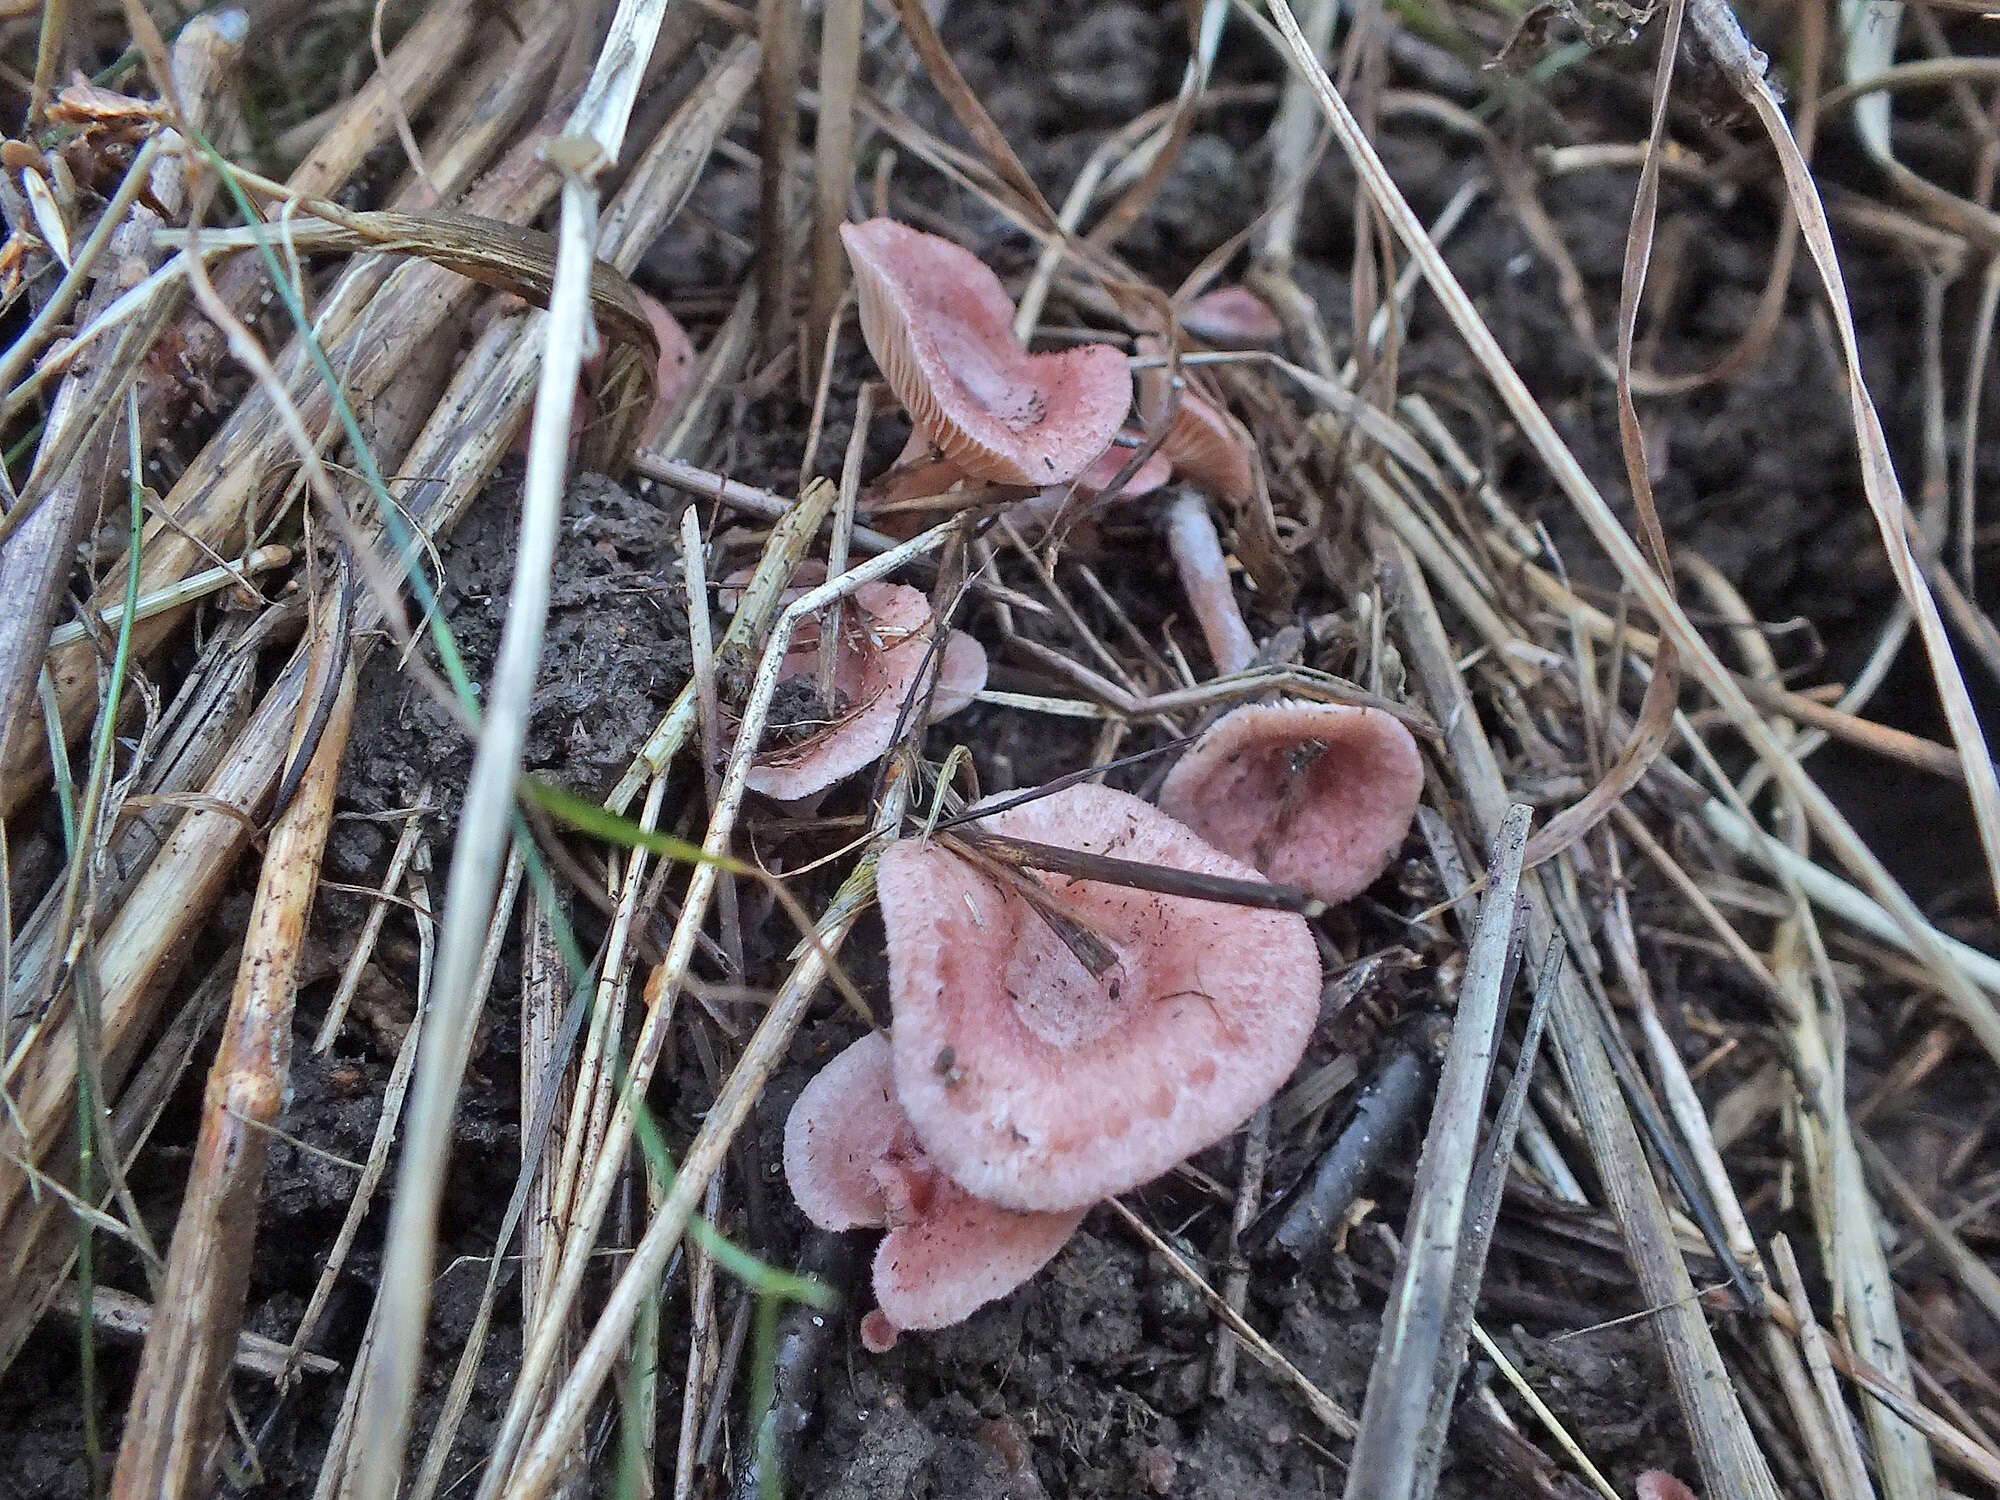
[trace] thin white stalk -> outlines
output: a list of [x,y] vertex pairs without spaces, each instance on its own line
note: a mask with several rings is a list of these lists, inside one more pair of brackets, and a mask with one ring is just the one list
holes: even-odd
[[1225,677],[1246,670],[1255,661],[1257,645],[1244,621],[1235,599],[1220,540],[1203,496],[1185,488],[1179,491],[1168,507],[1166,520],[1167,538],[1188,602],[1193,610],[1218,674]]
[[566,170],[558,259],[534,412],[513,586],[447,883],[431,1024],[422,1045],[380,1276],[379,1319],[357,1413],[359,1431],[369,1434],[355,1467],[351,1493],[365,1500],[394,1500],[399,1485],[430,1305],[437,1222],[467,1033],[473,1023],[474,983],[497,896],[546,621],[567,468],[571,410],[589,326],[589,276],[595,259],[598,195],[589,181]]
[[[1887,911],[1861,891],[1753,825],[1717,800],[1703,806],[1703,817],[1713,831],[1736,852],[1762,864],[1796,884],[1809,899],[1844,922],[1914,957],[1923,957],[1903,927]],[[1949,959],[1966,981],[2000,997],[2000,960],[1927,925],[1930,942]],[[1968,1024],[1981,1035],[1993,1028],[1968,1018]]]

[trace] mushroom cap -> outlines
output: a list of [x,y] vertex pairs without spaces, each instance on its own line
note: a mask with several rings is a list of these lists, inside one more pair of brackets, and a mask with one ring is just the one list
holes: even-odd
[[[783,802],[800,800],[875,762],[891,745],[906,699],[919,682],[935,626],[926,595],[910,586],[877,582],[860,586],[852,596],[861,619],[849,611],[835,666],[835,688],[845,696],[849,710],[823,730],[794,745],[762,752],[747,781],[752,789]],[[985,683],[988,663],[983,648],[973,637],[952,629],[946,636],[930,717],[937,720],[965,708]],[[818,671],[818,632],[808,624],[782,666],[782,678],[810,678]]]
[[[1159,452],[1170,460],[1176,473],[1214,496],[1241,507],[1255,499],[1254,459],[1247,435],[1233,418],[1188,385],[1184,387]],[[1163,366],[1139,372],[1139,410],[1149,430],[1165,415],[1170,395],[1170,371]],[[1140,353],[1163,357],[1167,349],[1163,340],[1147,335],[1137,341]]]
[[1659,1470],[1649,1470],[1641,1473],[1637,1478],[1635,1487],[1638,1500],[1696,1500],[1696,1496],[1689,1487],[1672,1474]]
[[1105,449],[1132,406],[1132,381],[1127,359],[1117,348],[1099,344],[1030,355],[1012,332],[1013,304],[995,274],[966,249],[888,219],[875,219],[840,229],[854,271],[863,335],[878,365],[919,430],[968,476],[996,483],[1043,485],[1071,480]]
[[652,408],[640,429],[640,443],[650,443],[664,430],[669,419],[694,382],[695,372],[695,351],[688,334],[664,304],[645,292],[636,292],[637,298],[657,337],[660,353],[657,371],[656,397]]
[[787,1180],[801,1209],[816,1225],[829,1230],[882,1226],[889,1229],[875,1257],[873,1279],[880,1310],[864,1322],[864,1341],[878,1352],[893,1343],[895,1330],[947,1327],[1025,1282],[1063,1246],[1083,1218],[1083,1211],[1021,1214],[971,1196],[931,1163],[895,1096],[891,1045],[872,1031],[836,1056],[806,1085],[786,1122],[783,1156]]
[[1160,791],[1159,806],[1219,848],[1255,866],[1274,881],[1298,885],[1331,904],[1352,899],[1379,877],[1409,831],[1423,788],[1423,768],[1416,742],[1404,724],[1382,710],[1346,705],[1282,702],[1234,708],[1199,738],[1169,773]]
[[1281,324],[1267,303],[1243,285],[1227,285],[1201,295],[1180,312],[1180,323],[1186,330],[1213,345],[1231,348],[1255,348],[1274,342],[1283,332]]
[[[1070,483],[1043,486],[1037,493],[1015,503],[1007,512],[1009,519],[1018,526],[1048,527],[1064,514],[1079,519],[1092,512],[1104,489],[1114,480],[1132,454],[1129,449],[1114,445],[1096,460],[1074,481],[1075,499]],[[1172,477],[1172,466],[1158,451],[1148,456],[1128,483],[1111,500],[1110,504],[1141,497],[1161,489]]]
[[[1296,1065],[1317,1017],[1321,979],[1317,949],[1302,917],[1059,877],[1042,878],[1046,891],[1117,952],[1111,968],[1094,978],[1026,897],[943,847],[910,839],[885,851],[876,878],[888,945],[897,1092],[929,1154],[958,1183],[980,1198],[1023,1210],[1073,1210],[1151,1179],[1228,1134],[1274,1093]],[[1239,880],[1255,874],[1140,799],[1102,786],[1077,785],[984,819],[989,832]]]
[[[1116,445],[1108,448],[1088,465],[1076,481],[1079,488],[1094,497],[1107,488],[1130,460],[1133,450]],[[1172,478],[1171,462],[1161,452],[1156,451],[1147,457],[1116,498],[1121,499],[1137,498],[1161,489]]]

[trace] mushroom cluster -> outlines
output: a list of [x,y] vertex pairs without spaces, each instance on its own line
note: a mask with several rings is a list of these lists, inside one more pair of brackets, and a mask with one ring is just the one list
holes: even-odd
[[[1072,486],[1093,501],[1121,471],[1126,454],[1113,443],[1133,406],[1134,382],[1127,357],[1110,345],[1090,344],[1050,353],[1029,353],[1013,330],[1015,306],[993,271],[961,246],[886,218],[840,228],[854,276],[863,335],[876,363],[913,422],[912,445],[892,473],[920,486],[944,488],[968,479],[1037,490],[1015,517],[1046,524],[1065,508]],[[1128,500],[1161,488],[1170,473],[1238,512],[1255,503],[1260,492],[1256,453],[1241,425],[1217,401],[1174,383],[1161,363],[1166,342],[1149,334],[1135,341],[1147,364],[1138,382],[1139,409],[1149,428],[1166,428],[1158,451],[1119,491]],[[1226,675],[1250,664],[1240,648],[1246,639],[1206,502],[1197,497],[1169,509],[1171,550],[1219,671]],[[1199,299],[1188,309],[1196,324],[1223,342],[1255,343],[1274,335],[1275,321],[1260,300],[1242,288],[1228,288]]]
[[[886,1348],[898,1329],[944,1327],[1026,1280],[1059,1249],[1091,1203],[1154,1179],[1236,1129],[1296,1067],[1317,1019],[1321,977],[1316,944],[1300,915],[1071,877],[1041,877],[971,859],[935,840],[903,840],[883,854],[876,883],[887,938],[893,1033],[868,1036],[827,1065],[802,1094],[787,1125],[785,1165],[796,1201],[822,1228],[887,1227],[874,1269],[878,1308],[863,1328],[869,1348]],[[1401,807],[1406,832],[1421,784],[1390,746],[1408,731],[1386,714],[1306,705],[1322,748],[1293,807],[1270,810],[1264,826],[1225,829],[1275,869],[1311,866],[1284,835],[1324,845],[1343,808],[1379,817],[1353,846],[1313,852],[1340,865],[1334,879],[1351,895]],[[1256,878],[1251,867],[1144,800],[1087,783],[987,814],[978,824],[987,834],[1231,880]],[[1223,720],[1210,757],[1224,766],[1273,755],[1268,724]],[[1238,801],[1274,793],[1248,773],[1223,792]],[[1067,934],[1080,927],[1109,961],[1089,962]],[[1341,765],[1356,783],[1379,779],[1383,786],[1359,794],[1342,784]]]
[[[1268,877],[1333,903],[1354,897],[1380,875],[1409,830],[1423,785],[1422,757],[1404,724],[1382,710],[1308,703],[1241,706],[1216,721],[1166,779],[1160,806],[1090,783],[971,810],[976,836],[902,840],[881,855],[876,884],[886,937],[893,1030],[867,1035],[830,1061],[801,1093],[786,1126],[784,1167],[798,1206],[823,1229],[884,1228],[862,1340],[880,1352],[903,1330],[946,1327],[1027,1280],[1061,1248],[1091,1204],[1154,1179],[1235,1131],[1295,1070],[1319,1017],[1319,946],[1303,915],[1228,901],[1227,887]],[[962,475],[1008,484],[1108,484],[1124,461],[1112,440],[1131,403],[1125,357],[1103,347],[1029,355],[1011,333],[1012,308],[993,273],[950,243],[880,220],[842,230],[856,269],[866,339],[925,441]],[[1203,500],[1182,493],[1169,506],[1175,549],[1219,667],[1239,671],[1252,656]],[[930,617],[916,592],[881,584],[857,597],[877,638],[836,680],[878,704],[909,692],[896,630],[923,631]],[[1177,470],[1219,497],[1240,502],[1257,484],[1250,450],[1198,452],[1197,437],[1239,442],[1233,418],[1186,391],[1167,451]],[[1051,876],[998,856],[1038,845],[1183,873],[1177,894],[1069,874]],[[983,677],[984,659],[947,642],[935,703],[948,712],[958,675]],[[855,712],[820,747],[842,764],[863,754],[869,716]],[[778,797],[804,795],[788,764],[767,757],[754,784]]]

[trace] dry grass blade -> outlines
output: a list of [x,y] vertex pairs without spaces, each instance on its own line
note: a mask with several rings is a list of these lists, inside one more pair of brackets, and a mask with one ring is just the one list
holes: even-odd
[[1776,150],[1794,212],[1798,214],[1808,250],[1825,286],[1846,367],[1852,418],[1860,451],[1864,488],[1898,587],[1914,612],[1946,718],[1965,769],[1968,790],[1985,852],[1996,902],[2000,902],[2000,778],[1916,550],[1916,528],[1892,462],[1885,433],[1863,377],[1858,340],[1831,229],[1815,182],[1764,74],[1759,54],[1750,46],[1726,0],[1691,0],[1690,18],[1708,53],[1757,114]]
[[1109,1205],[1185,1283],[1194,1288],[1224,1325],[1250,1355],[1299,1394],[1313,1415],[1338,1437],[1353,1438],[1359,1429],[1353,1416],[1320,1389],[1231,1306],[1184,1256],[1119,1200],[1112,1199]]
[[1092,854],[1022,839],[986,833],[959,823],[955,837],[969,843],[975,850],[997,860],[1082,881],[1094,881],[1199,900],[1266,909],[1293,911],[1312,918],[1325,914],[1325,903],[1295,887],[1258,880],[1242,880],[1202,874],[1108,856]]
[[[797,99],[802,47],[802,11],[800,0],[758,0],[757,13],[762,66],[760,80],[758,267],[759,313],[763,357],[773,359],[792,342],[794,269],[794,164],[797,153],[798,111]],[[800,367],[802,380],[813,366],[807,362]]]
[[[1645,1305],[1652,1309],[1661,1349],[1708,1488],[1717,1494],[1775,1500],[1779,1492],[1752,1434],[1676,1243],[1673,1226],[1623,1098],[1589,1001],[1569,965],[1559,976],[1549,1022],[1578,1116],[1610,1202]],[[1507,805],[1499,763],[1465,688],[1428,591],[1410,553],[1390,541],[1393,590],[1406,654],[1445,729],[1448,751],[1466,791],[1476,828],[1496,835]],[[1545,879],[1533,876],[1524,882],[1526,935],[1532,948],[1545,952],[1557,934],[1555,910]]]
[[1345,1493],[1350,1500],[1424,1500],[1429,1485],[1419,1480],[1427,1465],[1418,1440],[1432,1409],[1440,1404],[1438,1387],[1455,1387],[1462,1350],[1446,1347],[1481,1118],[1508,998],[1523,858],[1527,847],[1531,808],[1510,807],[1495,834],[1483,897],[1470,948],[1436,1104],[1420,1157],[1401,1264],[1383,1318],[1383,1334],[1371,1372]]
[[[11,601],[0,630],[0,766],[27,749],[35,722],[29,706],[48,645],[56,603],[68,577],[82,528],[113,485],[124,444],[103,417],[120,409],[148,346],[175,309],[164,301],[150,316],[124,329],[109,348],[98,351],[60,383],[46,419],[47,447],[60,446],[62,435],[87,427],[91,435],[62,467],[31,483],[0,525],[0,596]],[[150,242],[155,229],[184,206],[188,195],[186,148],[160,156],[157,135],[142,150],[101,220],[110,268],[151,267],[161,258]],[[233,105],[233,80],[245,33],[205,19],[187,29],[173,53],[181,93],[193,109],[195,128],[208,129]],[[123,290],[123,270],[101,276],[78,313],[84,324],[101,314]],[[16,344],[23,359],[35,347],[32,328]],[[12,387],[19,370],[10,358],[0,388]],[[45,310],[59,312],[61,299],[52,299]]]
[[[696,1205],[827,975],[829,958],[836,955],[873,892],[874,860],[865,856],[841,887],[818,926],[814,943],[797,962],[740,1057],[679,1166],[672,1187],[613,1288],[589,1340],[552,1400],[546,1417],[510,1478],[502,1474],[501,1454],[488,1469],[481,1495],[506,1495],[511,1500],[543,1500],[558,1477],[564,1455],[577,1436],[622,1347],[649,1284],[678,1245]],[[908,777],[895,773],[885,789],[874,822],[877,839],[891,837],[907,809]],[[748,756],[740,753],[731,764],[732,778],[748,763]]]
[[1059,232],[1057,217],[1014,149],[959,71],[921,0],[893,0],[904,31],[922,61],[930,79],[1004,184],[1018,197],[1018,210],[1041,232]]
[[[573,406],[587,331],[598,234],[596,176],[615,162],[659,25],[663,0],[627,0],[613,20],[610,39],[564,134],[544,148],[561,175],[562,211],[556,266],[537,385],[513,585],[447,884],[431,1023],[419,1060],[385,1256],[376,1338],[363,1377],[356,1418],[371,1437],[354,1470],[352,1491],[366,1500],[389,1500],[397,1492],[428,1311],[436,1219],[471,1013],[479,955],[491,923],[547,613]],[[749,55],[741,47],[717,65],[720,73]]]
[[854,109],[859,82],[862,26],[866,9],[865,0],[830,0],[823,21],[819,74],[819,106],[815,123],[814,200],[811,285],[806,326],[808,369],[818,369],[824,356],[823,344],[832,342],[832,327],[848,275],[838,231],[847,214],[853,183]]
[[[1648,561],[1543,412],[1403,196],[1344,101],[1312,59],[1286,0],[1270,0],[1270,11],[1297,67],[1310,83],[1337,140],[1357,169],[1365,189],[1377,202],[1523,434],[1637,599],[1675,640],[1686,663],[1780,784],[1796,798],[1836,857],[1862,881],[1890,915],[1954,1001],[1972,1015],[1985,1009],[1932,938],[1920,911],[1825,793],[1804,771],[1748,699]],[[1978,1028],[1983,1045],[2000,1061],[2000,1024]],[[1991,781],[1990,765],[1981,774]]]

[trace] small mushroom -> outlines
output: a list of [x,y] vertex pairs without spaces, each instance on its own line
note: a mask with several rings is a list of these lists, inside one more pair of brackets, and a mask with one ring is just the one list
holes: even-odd
[[[1080,518],[1096,507],[1105,489],[1114,481],[1131,457],[1133,450],[1116,444],[1105,451],[1072,483],[1045,486],[1036,494],[1014,504],[1006,513],[1016,525],[1049,526],[1060,514]],[[1161,489],[1171,479],[1171,465],[1157,452],[1150,454],[1112,500],[1121,501],[1139,498]]]
[[[1015,1209],[1073,1210],[1155,1178],[1236,1128],[1275,1092],[1296,1065],[1318,1015],[1319,955],[1303,917],[1082,879],[996,874],[933,842],[906,839],[883,853],[877,891],[887,935],[897,1093],[930,1157],[972,1194]],[[976,825],[985,832],[1206,875],[1243,879],[1255,874],[1150,805],[1123,792],[1084,783],[990,815]],[[1095,973],[1058,933],[1059,921],[1081,925],[1113,956]],[[1039,889],[1034,901],[1016,879]]]
[[1266,302],[1243,285],[1230,285],[1202,294],[1180,312],[1180,322],[1185,329],[1206,342],[1219,348],[1252,349],[1268,346],[1282,335],[1282,325]]
[[875,219],[840,228],[854,273],[864,339],[889,384],[927,440],[966,476],[994,483],[1040,486],[1072,480],[1106,449],[1132,405],[1132,382],[1128,362],[1119,349],[1099,344],[1031,355],[1012,332],[1013,303],[992,271],[964,248],[887,219]]
[[1647,1470],[1638,1475],[1635,1485],[1637,1500],[1698,1500],[1692,1490],[1675,1476],[1667,1472],[1659,1470]]
[[[798,801],[875,762],[890,746],[907,699],[920,682],[936,626],[929,603],[920,589],[880,582],[861,585],[852,596],[854,608],[840,611],[844,626],[833,677],[837,703],[826,706],[826,726],[792,745],[762,751],[747,780],[751,789],[780,801]],[[987,663],[984,650],[972,636],[952,629],[946,635],[930,707],[932,721],[966,708],[986,683]],[[813,681],[819,667],[818,625],[809,621],[800,629],[781,669],[781,680]]]
[[[695,373],[695,353],[690,337],[665,305],[649,294],[634,290],[638,301],[654,331],[659,348],[654,403],[637,435],[642,446],[656,439],[693,383]],[[590,421],[590,389],[603,373],[605,361],[601,352],[586,359],[579,373],[577,396],[571,412],[571,442],[578,441]],[[514,451],[523,456],[527,453],[529,428],[524,425],[513,443]]]
[[1235,708],[1204,733],[1173,768],[1160,790],[1160,807],[1220,849],[1254,866],[1271,880],[1300,886],[1330,904],[1350,900],[1381,875],[1410,829],[1423,788],[1423,766],[1414,738],[1394,716],[1375,708],[1290,701]]
[[[1169,423],[1159,451],[1171,462],[1176,473],[1209,493],[1239,509],[1254,502],[1256,495],[1255,459],[1248,436],[1234,418],[1191,387],[1185,385],[1169,422],[1167,415],[1171,394],[1171,376],[1165,365],[1140,371],[1138,382],[1139,410],[1149,432],[1161,421]],[[1143,336],[1136,341],[1139,354],[1163,359],[1168,351],[1165,341],[1155,336]]]
[[866,1315],[862,1340],[877,1353],[891,1346],[898,1330],[948,1327],[1026,1281],[1064,1245],[1083,1218],[1083,1209],[1057,1213],[1018,1213],[971,1196],[932,1163],[895,1096],[891,1043],[872,1031],[839,1054],[808,1083],[788,1117],[782,1150],[787,1181],[801,1210],[818,1226],[833,1231],[864,1227],[888,1228],[874,1261],[873,1279],[879,1310]]

